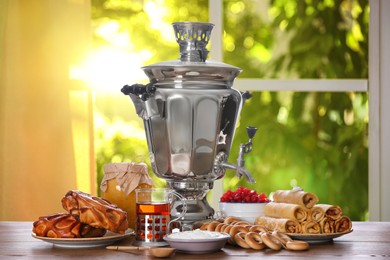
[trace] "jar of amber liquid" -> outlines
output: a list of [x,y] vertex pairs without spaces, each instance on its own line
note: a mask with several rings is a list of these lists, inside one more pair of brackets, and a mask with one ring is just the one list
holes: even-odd
[[101,197],[116,205],[123,210],[127,212],[129,227],[135,230],[136,226],[136,198],[135,189],[153,188],[153,182],[148,173],[147,165],[144,163],[122,162],[124,163],[112,163],[104,166],[104,170],[105,174],[100,186],[101,192]]

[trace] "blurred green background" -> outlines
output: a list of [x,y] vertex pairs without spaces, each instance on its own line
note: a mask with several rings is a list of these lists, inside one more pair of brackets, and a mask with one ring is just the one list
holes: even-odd
[[[245,156],[246,167],[256,179],[257,184],[249,184],[244,180],[238,180],[233,171],[227,171],[224,180],[224,190],[245,186],[267,194],[279,189],[289,189],[296,185],[315,193],[322,203],[336,204],[342,207],[345,215],[350,216],[352,220],[368,220],[368,96],[366,92],[330,92],[252,91],[253,97],[244,104],[229,160],[235,162],[240,144],[248,141],[246,126],[251,125],[259,129],[253,141],[253,151]],[[223,62],[242,68],[239,78],[284,79],[366,79],[368,75],[368,19],[369,13],[368,0],[303,0],[237,1],[223,0]],[[120,93],[121,87],[126,84],[141,83],[139,67],[178,58],[179,52],[170,23],[180,21],[195,21],[208,22],[208,1],[189,1],[168,0],[162,1],[92,0],[92,22],[94,30],[94,48],[97,52],[108,48],[115,49],[118,56],[134,63],[118,63],[113,59],[106,64],[106,70],[115,69],[119,76],[104,83],[107,89],[95,90],[95,148],[99,184],[104,174],[103,165],[111,162],[142,161],[149,162],[145,136],[142,122],[135,112],[131,101]],[[158,187],[166,182],[157,178],[150,172]],[[125,73],[128,78],[121,78]]]

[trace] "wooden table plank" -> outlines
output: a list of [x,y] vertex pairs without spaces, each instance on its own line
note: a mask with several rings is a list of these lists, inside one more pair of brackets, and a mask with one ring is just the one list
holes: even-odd
[[[346,257],[353,259],[357,258],[380,257],[390,257],[390,222],[353,222],[353,232],[328,242],[311,244],[308,251],[299,252],[284,250],[279,251],[265,250],[258,251],[240,248],[232,245],[228,245],[218,252],[201,255],[193,255],[178,253],[172,258],[189,259],[196,259],[200,258],[211,259],[235,259],[239,258],[248,259],[258,259],[264,257],[268,259],[278,259],[287,258],[291,259],[298,258],[324,259]],[[104,248],[69,249],[56,247],[49,243],[33,238],[31,234],[32,222],[0,222],[0,258],[8,259],[14,257],[41,259],[66,259],[70,257],[75,257],[87,259],[150,259],[145,252],[120,252],[107,250]],[[132,238],[127,238],[117,243],[115,243],[121,245],[128,245],[132,243]]]

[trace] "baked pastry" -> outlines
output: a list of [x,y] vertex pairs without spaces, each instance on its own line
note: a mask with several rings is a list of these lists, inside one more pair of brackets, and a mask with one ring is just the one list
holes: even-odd
[[321,232],[321,227],[319,223],[315,221],[311,220],[308,220],[301,223],[302,233],[307,234],[320,234]]
[[324,216],[327,217],[331,218],[331,219],[335,220],[339,219],[342,215],[342,211],[341,207],[337,205],[323,204],[317,204],[316,207],[321,208],[322,208],[324,212]]
[[269,230],[282,232],[285,233],[302,233],[302,229],[301,226],[296,220],[284,218],[276,218],[264,216],[261,216],[256,218],[254,224],[257,225],[263,226],[265,228]]
[[321,233],[328,234],[335,233],[335,220],[332,219],[328,217],[324,217],[319,223],[321,228]]
[[273,195],[273,200],[274,202],[283,203],[288,203],[302,205],[309,209],[313,207],[319,200],[317,196],[313,193],[303,191],[301,188],[295,187],[297,188],[295,188],[291,190],[277,190]]
[[41,216],[38,220],[33,223],[33,232],[38,236],[56,238],[82,238],[101,237],[106,234],[106,230],[101,228],[95,228],[87,224],[81,223],[78,218],[78,216],[75,216],[68,213],[59,213],[46,216]]
[[325,216],[325,211],[322,207],[316,206],[319,204],[315,205],[309,210],[308,220],[313,220],[317,222],[320,222]]
[[70,190],[62,199],[62,204],[63,208],[69,212],[70,214],[79,216],[81,222],[97,228],[103,228],[111,231],[117,233],[124,234],[128,228],[127,213],[116,205],[111,203],[108,201],[99,197],[96,197],[86,193],[76,190]]
[[352,223],[351,219],[347,216],[341,216],[340,218],[336,220],[335,225],[335,231],[336,233],[349,231],[350,230],[352,229]]
[[302,222],[306,220],[307,220],[309,211],[302,205],[286,203],[282,203],[268,202],[264,208],[264,212],[265,216],[279,218],[285,218],[297,220],[298,222]]

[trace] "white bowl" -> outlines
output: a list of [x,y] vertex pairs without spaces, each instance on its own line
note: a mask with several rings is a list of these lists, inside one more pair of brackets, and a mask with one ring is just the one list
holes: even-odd
[[219,232],[206,231],[196,230],[191,231],[186,231],[175,233],[170,234],[164,237],[164,240],[168,242],[169,245],[175,249],[180,252],[192,254],[202,254],[211,252],[215,252],[221,250],[225,245],[227,241],[230,237],[230,235],[225,233]]
[[246,203],[226,202],[219,202],[220,210],[222,213],[224,217],[233,216],[240,218],[242,220],[249,222],[250,224],[254,224],[254,222],[257,217],[264,216],[264,208],[267,203],[268,202],[258,203]]

